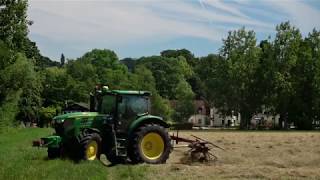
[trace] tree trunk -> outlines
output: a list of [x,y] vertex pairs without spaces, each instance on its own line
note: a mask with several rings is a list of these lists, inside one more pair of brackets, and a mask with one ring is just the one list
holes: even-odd
[[250,121],[251,117],[250,113],[247,113],[243,111],[241,111],[241,118],[240,125],[240,129],[249,129],[250,125]]

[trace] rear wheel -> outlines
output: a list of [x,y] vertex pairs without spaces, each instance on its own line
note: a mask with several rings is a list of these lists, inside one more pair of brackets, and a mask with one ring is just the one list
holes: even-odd
[[91,161],[99,158],[100,154],[100,152],[101,138],[99,134],[95,133],[90,133],[92,134],[84,134],[80,140],[81,151],[80,152],[80,158]]
[[168,133],[165,128],[159,125],[155,124],[149,124],[139,128],[135,133],[133,138],[129,155],[130,158],[133,163],[145,162],[154,164],[165,163],[169,156],[171,149],[170,139]]

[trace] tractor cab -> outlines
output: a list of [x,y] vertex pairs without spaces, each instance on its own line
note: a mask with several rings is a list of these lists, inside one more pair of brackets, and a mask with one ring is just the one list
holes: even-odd
[[118,131],[122,130],[126,131],[130,124],[138,117],[144,116],[150,114],[151,107],[150,103],[150,99],[151,93],[148,91],[139,91],[117,90],[109,90],[107,86],[102,86],[104,87],[96,86],[94,94],[91,94],[90,107],[91,111],[97,112],[100,114],[108,115],[114,123],[114,128]]

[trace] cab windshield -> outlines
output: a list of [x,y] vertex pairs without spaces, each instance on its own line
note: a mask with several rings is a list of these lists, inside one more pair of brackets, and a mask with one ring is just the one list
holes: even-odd
[[[118,101],[118,113],[119,113],[125,116],[134,116],[140,114],[147,113],[150,111],[149,102],[149,97],[144,96],[126,95],[120,95]],[[99,113],[104,114],[111,114],[109,115],[116,113],[117,100],[117,96],[113,95],[104,95],[103,97],[98,100],[100,100],[98,110]]]
[[122,98],[121,103],[119,103],[119,113],[124,115],[125,116],[132,116],[149,112],[149,98],[144,96],[125,95],[123,95]]

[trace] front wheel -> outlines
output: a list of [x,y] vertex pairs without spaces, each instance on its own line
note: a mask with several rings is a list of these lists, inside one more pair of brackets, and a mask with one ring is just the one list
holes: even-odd
[[91,161],[99,158],[100,154],[100,152],[101,138],[99,134],[95,133],[90,133],[92,134],[86,134],[82,137],[80,141],[81,151],[80,150],[81,155],[80,156],[82,159]]
[[132,162],[135,163],[144,162],[148,163],[155,164],[165,163],[169,156],[171,149],[170,138],[165,128],[157,124],[148,124],[141,127],[136,131],[134,135],[133,140],[131,147],[131,152],[129,152],[129,156]]

